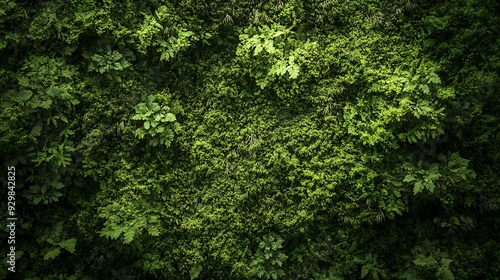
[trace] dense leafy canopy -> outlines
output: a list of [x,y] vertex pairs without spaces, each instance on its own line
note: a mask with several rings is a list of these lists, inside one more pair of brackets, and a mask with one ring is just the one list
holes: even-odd
[[[40,1],[0,0],[0,146],[4,167],[16,166],[16,225],[16,274],[7,271],[7,242],[4,237],[0,251],[6,267],[0,271],[0,279],[90,279],[496,279],[500,273],[500,216],[496,202],[500,197],[500,2],[491,0],[435,1],[420,0],[320,1],[277,0],[259,1],[62,0]],[[6,197],[6,183],[0,192]],[[0,207],[7,210],[6,198]]]

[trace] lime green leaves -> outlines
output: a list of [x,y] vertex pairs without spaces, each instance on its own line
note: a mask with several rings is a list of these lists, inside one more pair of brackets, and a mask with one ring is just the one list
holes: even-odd
[[132,120],[141,121],[142,125],[134,131],[137,138],[142,139],[147,138],[149,145],[153,146],[162,145],[169,147],[173,139],[174,134],[179,132],[181,128],[180,124],[176,120],[176,116],[171,112],[180,109],[178,104],[172,105],[179,108],[171,110],[169,106],[165,105],[160,105],[157,101],[155,96],[149,94],[147,102],[137,104],[135,108],[136,114],[132,116]]
[[120,71],[130,66],[131,66],[130,62],[126,60],[122,54],[118,52],[113,50],[113,51],[110,50],[103,54],[95,54],[91,56],[91,62],[89,65],[89,70],[98,72],[102,74],[107,73],[113,70]]
[[104,224],[105,227],[101,230],[100,235],[108,238],[115,239],[122,237],[124,244],[129,244],[139,235],[145,230],[150,236],[159,236],[159,231],[160,221],[157,215],[148,215],[153,209],[145,210],[140,208],[147,207],[152,207],[145,202],[141,203],[141,201],[134,203],[130,201],[124,201],[122,204],[115,202],[99,209],[99,217],[103,218],[106,220]]
[[[457,279],[486,278],[495,273],[499,257],[495,258],[494,233],[488,226],[475,228],[470,242],[462,243],[459,236],[447,239],[449,229],[463,229],[481,219],[485,225],[494,224],[495,213],[486,213],[498,199],[498,123],[498,18],[488,11],[498,11],[497,1],[466,0],[464,5],[442,1],[419,1],[420,9],[400,9],[404,5],[414,6],[416,0],[380,1],[279,1],[89,1],[0,1],[0,21],[6,27],[0,31],[0,84],[3,89],[0,128],[3,158],[19,170],[19,204],[34,222],[20,233],[30,253],[19,259],[20,278],[89,279],[99,278],[190,279],[447,279],[452,271]],[[424,238],[437,240],[426,249],[409,251]],[[452,248],[449,258],[432,248]],[[68,221],[65,235],[58,221]],[[97,245],[90,250],[75,241]],[[465,247],[479,243],[475,252]]]
[[173,12],[171,8],[166,6],[161,6],[152,14],[143,13],[144,17],[144,20],[134,34],[133,37],[138,39],[137,47],[138,51],[145,54],[148,48],[153,47],[160,55],[160,60],[168,61],[178,54],[178,53],[187,49],[191,46],[191,43],[202,39],[206,39],[211,37],[211,34],[207,32],[203,33],[198,36],[192,31],[188,30],[186,24],[182,23],[178,16]]
[[195,36],[194,37],[194,33],[184,28],[179,28],[177,37],[171,37],[167,39],[159,39],[157,49],[161,53],[160,60],[168,61],[172,58],[179,52],[185,50],[191,46],[191,40],[196,40],[199,38]]
[[317,51],[318,46],[316,42],[303,41],[297,40],[293,32],[278,24],[274,24],[270,27],[265,25],[257,31],[251,26],[245,30],[248,32],[240,35],[240,43],[237,50],[237,54],[242,60],[243,64],[253,68],[251,74],[256,80],[256,84],[262,89],[266,88],[269,84],[281,77],[286,77],[286,80],[294,80],[298,78],[302,67],[310,63]]
[[[399,81],[400,85],[402,85],[400,92],[404,92],[413,93],[420,96],[425,96],[435,91],[440,87],[437,85],[441,84],[441,79],[436,73],[437,69],[437,65],[428,60],[422,59],[421,61],[417,61],[417,67],[416,67],[410,71],[402,70],[402,68],[396,68],[391,78],[395,78],[394,82],[395,81]],[[439,99],[443,99],[442,97]]]
[[295,63],[295,57],[292,55],[288,57],[288,61],[286,60],[280,60],[275,63],[271,68],[268,73],[268,75],[272,76],[274,75],[278,76],[282,76],[288,73],[290,78],[295,80],[298,76],[300,71],[300,66]]
[[163,28],[156,17],[152,15],[144,14],[144,20],[141,25],[137,31],[135,35],[139,42],[138,51],[145,53],[148,47],[153,44],[153,37],[161,32]]
[[[435,72],[437,67],[434,63],[424,60],[414,62],[414,66],[408,70],[397,68],[392,72],[384,68],[379,71],[369,71],[380,77],[375,80],[367,91],[368,96],[358,100],[357,104],[353,105],[349,104],[344,107],[344,115],[346,120],[355,120],[355,126],[349,126],[349,133],[360,137],[363,144],[369,146],[382,145],[386,147],[397,147],[400,142],[414,143],[434,139],[444,133],[443,121],[445,114],[444,112],[449,98],[453,97],[453,89],[440,87],[441,80]],[[368,76],[368,81],[374,78]]]

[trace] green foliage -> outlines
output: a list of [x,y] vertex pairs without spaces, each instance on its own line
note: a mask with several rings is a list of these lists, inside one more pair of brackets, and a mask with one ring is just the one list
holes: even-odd
[[160,55],[160,60],[164,61],[168,61],[172,59],[179,53],[186,50],[193,45],[196,41],[209,39],[213,36],[208,32],[203,32],[199,34],[195,34],[186,23],[182,21],[178,14],[174,10],[173,5],[169,3],[168,5],[164,5],[157,7],[153,13],[148,13],[142,12],[144,19],[132,36],[138,40],[137,48],[140,53],[145,53],[148,48],[153,47]]
[[58,191],[65,187],[63,183],[53,181],[48,183],[48,185],[33,185],[30,189],[26,197],[31,200],[34,205],[39,204],[41,201],[43,204],[47,204],[59,201],[59,198],[64,194]]
[[63,222],[58,222],[49,230],[45,230],[40,237],[40,239],[47,243],[51,245],[50,247],[45,249],[45,252],[43,258],[45,260],[49,260],[53,259],[57,257],[61,254],[61,250],[63,249],[71,254],[75,254],[77,239],[75,238],[65,238],[67,234],[63,229]]
[[150,146],[164,145],[168,148],[171,144],[175,134],[181,130],[181,125],[176,120],[175,112],[176,113],[182,110],[178,103],[173,103],[172,108],[166,105],[161,105],[155,101],[156,97],[150,94],[146,102],[137,104],[135,107],[136,114],[132,116],[132,120],[142,121],[142,127],[136,129],[135,134],[139,139],[148,138]]
[[403,167],[410,173],[404,178],[403,182],[410,183],[414,182],[413,189],[413,194],[415,195],[422,192],[423,190],[427,190],[431,194],[435,192],[439,193],[447,190],[447,186],[453,186],[453,191],[459,191],[464,193],[472,189],[473,189],[472,180],[476,178],[476,173],[472,170],[467,168],[469,161],[460,157],[457,153],[452,153],[448,157],[441,154],[438,155],[439,163],[430,164],[427,168],[420,159],[416,167],[410,163],[406,163]]
[[75,68],[66,64],[63,60],[50,58],[43,56],[33,56],[26,60],[21,70],[23,72],[18,79],[19,86],[22,91],[36,91],[32,98],[28,98],[27,104],[30,108],[35,109],[40,108],[45,109],[49,109],[59,103],[62,108],[73,105],[77,105],[79,102],[72,93],[73,90],[72,79],[77,73]]
[[448,258],[448,254],[435,247],[437,244],[433,244],[426,239],[421,245],[417,245],[412,251],[414,257],[413,264],[409,266],[409,267],[402,276],[408,279],[428,279],[429,277],[433,278],[451,280],[455,278],[450,268],[452,260]]
[[367,278],[372,279],[383,279],[387,278],[387,274],[386,270],[383,266],[378,263],[377,258],[376,258],[370,253],[368,253],[363,260],[359,258],[356,257],[354,258],[355,262],[360,263],[362,264],[361,271],[361,276],[360,274],[361,279]]
[[190,271],[189,274],[190,272],[190,277],[192,280],[198,278],[199,275],[202,270],[203,267],[199,264],[198,264],[194,266],[193,266]]
[[[15,191],[16,213],[16,277],[26,279],[496,279],[500,272],[498,203],[500,182],[500,79],[499,2],[491,0],[443,1],[331,1],[207,1],[193,0],[171,1],[0,1],[0,146],[4,166],[15,166],[15,185],[2,188],[2,196]],[[2,269],[0,279],[11,279],[7,269]],[[13,207],[3,200],[1,208]],[[9,247],[0,252],[7,256]]]
[[123,55],[116,51],[109,51],[103,55],[95,54],[91,56],[92,63],[89,66],[89,70],[98,72],[102,74],[113,70],[120,71],[130,66],[131,65],[127,60],[123,58]]
[[250,274],[252,276],[256,275],[258,278],[271,279],[275,279],[282,278],[285,274],[284,270],[281,268],[288,257],[284,253],[280,252],[282,248],[282,243],[285,241],[279,237],[272,235],[265,235],[262,239],[256,252],[250,264],[251,269]]
[[152,215],[154,216],[146,217],[140,213],[143,212],[139,209],[130,209],[131,204],[121,205],[115,202],[100,209],[99,217],[104,218],[107,220],[104,224],[104,229],[100,232],[101,236],[108,237],[112,239],[116,239],[123,235],[123,242],[127,244],[131,243],[136,235],[140,233],[142,229],[147,228],[149,233],[153,236],[158,236],[159,232],[157,227],[158,221],[158,216]]
[[240,42],[236,54],[246,61],[252,61],[251,65],[245,62],[244,66],[248,67],[250,71],[250,75],[256,79],[256,84],[263,90],[267,85],[276,81],[276,77],[281,77],[288,73],[287,77],[292,80],[297,79],[300,73],[301,65],[304,67],[314,59],[318,52],[318,45],[316,42],[302,41],[295,39],[294,32],[278,24],[270,26],[265,26],[257,28],[252,25],[245,29],[245,33],[240,36]]

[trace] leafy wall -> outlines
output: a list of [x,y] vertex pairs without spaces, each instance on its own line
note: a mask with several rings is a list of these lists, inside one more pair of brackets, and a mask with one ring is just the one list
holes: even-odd
[[[16,166],[17,256],[15,276],[19,279],[493,279],[500,273],[499,220],[498,215],[500,142],[499,95],[500,5],[495,1],[425,1],[421,0],[371,1],[235,1],[110,1],[22,1],[0,0],[0,145],[3,166]],[[6,267],[0,271],[1,279],[13,279]],[[1,254],[7,256],[7,240],[2,238]],[[7,199],[1,200],[1,209],[7,209]],[[7,184],[0,191],[7,197]]]

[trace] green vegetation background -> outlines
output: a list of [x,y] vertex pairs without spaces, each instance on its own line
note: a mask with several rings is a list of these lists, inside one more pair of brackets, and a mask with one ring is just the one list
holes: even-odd
[[[500,192],[500,2],[491,0],[426,0],[220,1],[182,0],[178,1],[80,0],[24,1],[0,0],[0,145],[3,173],[1,197],[7,197],[7,166],[16,166],[16,274],[7,271],[7,228],[3,226],[0,279],[498,279],[500,272],[500,218],[497,204]],[[7,220],[7,199],[0,200],[2,222]]]

